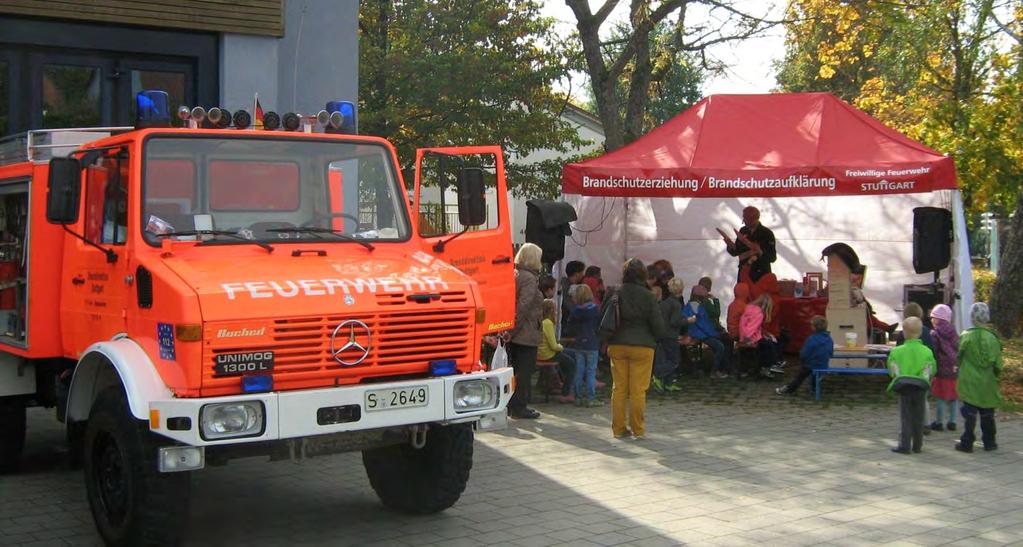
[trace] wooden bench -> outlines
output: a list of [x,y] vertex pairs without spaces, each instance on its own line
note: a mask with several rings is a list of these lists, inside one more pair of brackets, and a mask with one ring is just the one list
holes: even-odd
[[[863,375],[883,375],[887,376],[889,373],[887,368],[825,368],[813,370],[812,377],[815,384],[815,397],[818,402],[822,397],[822,381],[824,376],[830,374]],[[878,358],[884,358],[879,356]]]
[[559,376],[558,362],[554,360],[542,360],[538,359],[536,365],[539,375],[537,381],[537,385],[543,392],[545,397],[544,402],[549,404],[550,394],[550,388],[549,390],[550,378]]

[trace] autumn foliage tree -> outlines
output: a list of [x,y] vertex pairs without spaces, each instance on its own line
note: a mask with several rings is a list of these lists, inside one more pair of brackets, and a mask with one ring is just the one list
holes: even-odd
[[[778,81],[784,91],[830,91],[907,135],[955,158],[965,206],[972,212],[993,211],[1005,214],[1018,206],[1023,174],[1023,128],[1020,117],[1021,80],[1019,40],[1011,49],[1004,47],[1006,34],[1012,36],[1019,24],[1020,0],[866,0],[851,2],[832,0],[790,0],[787,16],[786,56],[779,67]],[[1004,317],[1000,329],[1007,334],[1020,314],[1020,299],[1000,298],[996,288],[992,302],[995,317]],[[1023,241],[1006,247],[1002,264],[1017,263],[1023,267]],[[1023,276],[1018,283],[1002,279],[1023,271],[1018,268],[1001,276],[998,285],[1013,286],[1013,295],[1023,293]],[[1003,23],[997,17],[1014,3],[1016,17]]]

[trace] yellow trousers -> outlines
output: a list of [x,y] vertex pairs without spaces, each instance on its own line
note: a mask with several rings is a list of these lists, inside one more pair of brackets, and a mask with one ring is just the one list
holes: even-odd
[[[613,382],[611,401],[612,411],[612,430],[614,435],[623,436],[630,428],[633,435],[645,435],[645,419],[646,393],[650,383],[655,349],[649,347],[625,345],[610,345],[607,350],[610,357]],[[626,409],[627,405],[629,409],[629,428],[626,428]]]

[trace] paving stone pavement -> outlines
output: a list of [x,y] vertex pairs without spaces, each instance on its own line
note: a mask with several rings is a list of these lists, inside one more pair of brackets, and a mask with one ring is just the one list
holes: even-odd
[[[994,545],[1023,543],[1023,419],[1000,416],[998,452],[963,454],[951,450],[956,434],[936,432],[925,438],[924,453],[908,457],[889,452],[897,427],[897,409],[890,399],[880,398],[866,404],[815,403],[807,396],[775,397],[766,383],[745,387],[726,381],[687,391],[676,398],[651,398],[647,440],[620,441],[610,437],[608,406],[587,409],[556,405],[536,405],[544,414],[539,421],[513,421],[507,431],[479,435],[471,481],[459,504],[442,514],[425,517],[404,516],[382,509],[367,482],[358,453],[319,458],[300,463],[241,460],[194,474],[192,503],[187,533],[187,545],[515,545],[519,546],[692,545]],[[80,471],[67,471],[61,433],[49,410],[31,410],[26,470],[17,475],[0,477],[0,546],[99,545],[88,510]]]

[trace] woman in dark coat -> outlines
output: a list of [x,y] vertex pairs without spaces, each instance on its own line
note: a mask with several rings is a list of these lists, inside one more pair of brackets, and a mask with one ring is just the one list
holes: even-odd
[[[645,435],[645,419],[646,393],[651,381],[652,366],[657,339],[669,336],[654,294],[647,286],[647,268],[639,259],[630,259],[623,267],[622,285],[618,293],[619,321],[618,330],[608,339],[613,380],[612,401],[612,431],[615,437],[643,439]],[[627,410],[629,427],[625,427]]]

